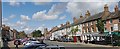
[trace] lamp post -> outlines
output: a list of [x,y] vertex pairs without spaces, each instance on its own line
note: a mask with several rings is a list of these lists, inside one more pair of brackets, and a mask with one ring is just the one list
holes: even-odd
[[0,34],[0,45],[1,43],[0,47],[3,47],[2,35],[2,29],[1,27]]
[[113,38],[111,30],[111,28],[109,33],[111,38],[111,42],[112,46],[114,46],[113,44],[113,40],[112,36]]
[[[1,46],[0,47],[3,47],[2,35],[2,20],[1,22],[2,18],[2,8],[0,10],[0,30],[1,28],[0,33],[0,42]],[[1,0],[0,1],[0,7],[2,7],[2,4]]]

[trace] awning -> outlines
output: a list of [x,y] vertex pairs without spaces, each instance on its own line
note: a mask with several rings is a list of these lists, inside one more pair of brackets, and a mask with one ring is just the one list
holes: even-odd
[[99,32],[94,32],[90,33],[85,33],[81,35],[92,36],[107,36],[104,34],[99,34]]
[[[120,36],[120,32],[111,32],[112,36],[113,34],[119,36]],[[105,35],[109,36],[110,35],[109,32],[104,32]]]
[[70,36],[82,36],[77,34],[75,35],[67,35]]
[[90,33],[84,33],[81,35],[92,35],[99,34],[99,32],[94,33],[96,32],[92,33],[94,32]]

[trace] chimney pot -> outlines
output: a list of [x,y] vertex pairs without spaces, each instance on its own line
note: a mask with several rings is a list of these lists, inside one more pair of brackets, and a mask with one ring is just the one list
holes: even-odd
[[79,21],[75,18],[77,17],[73,17],[73,22],[76,23]]
[[117,12],[119,11],[118,6],[117,4],[114,9],[116,13]]
[[82,16],[81,14],[80,18],[84,17]]
[[65,25],[61,24],[61,28],[62,27]]
[[85,15],[86,16],[90,16],[90,13],[88,9]]
[[104,7],[104,11],[107,12],[109,11],[107,4],[105,4]]

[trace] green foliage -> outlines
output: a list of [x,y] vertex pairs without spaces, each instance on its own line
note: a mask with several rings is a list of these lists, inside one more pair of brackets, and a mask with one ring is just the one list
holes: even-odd
[[32,32],[33,37],[39,37],[43,36],[43,35],[40,30],[34,30],[36,31]]
[[97,22],[96,26],[97,26],[99,32],[102,33],[104,32],[104,23],[102,19],[98,19]]
[[77,31],[79,31],[78,26],[76,28],[72,27],[71,32],[72,34],[76,34]]
[[19,34],[17,36],[17,38],[23,38],[27,36],[24,31],[23,31],[19,32]]

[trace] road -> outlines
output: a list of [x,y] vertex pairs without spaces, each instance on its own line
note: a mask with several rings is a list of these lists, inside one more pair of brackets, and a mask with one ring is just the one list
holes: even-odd
[[[90,44],[76,43],[66,42],[61,42],[53,41],[45,40],[44,42],[50,45],[53,45],[51,44],[55,45],[64,46],[65,48],[66,49],[120,49],[120,47],[114,47],[102,45],[98,45]],[[8,43],[8,47],[9,45],[10,49],[15,49],[15,46],[13,41],[9,42]],[[20,49],[25,46],[22,45],[19,45],[19,49]]]
[[66,47],[64,48],[67,49],[120,49],[120,47],[114,47],[110,46],[100,45],[88,44],[76,43],[67,42],[63,42],[51,41],[45,40],[45,43],[50,44],[62,46]]

